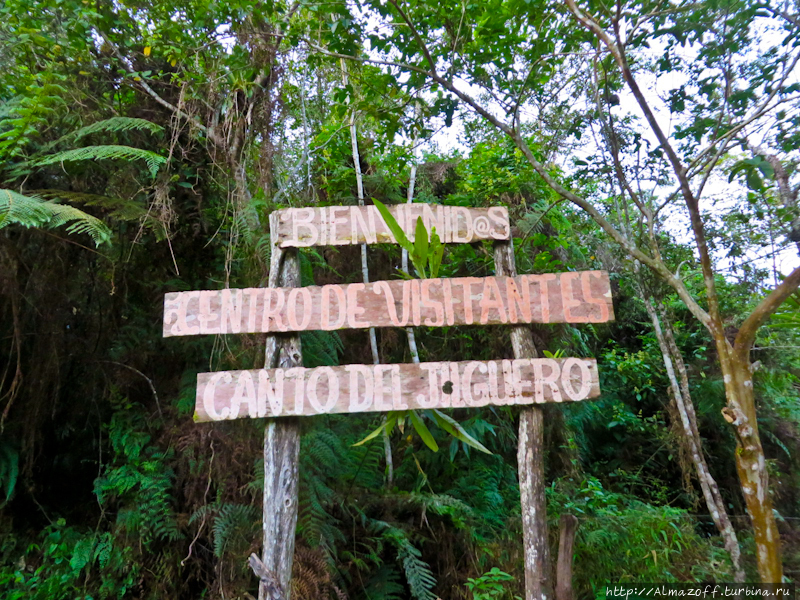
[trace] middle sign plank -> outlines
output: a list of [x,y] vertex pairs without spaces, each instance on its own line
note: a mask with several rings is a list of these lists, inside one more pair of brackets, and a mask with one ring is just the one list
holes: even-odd
[[168,293],[165,297],[163,331],[164,337],[209,334],[276,332],[315,330],[358,329],[373,327],[442,326],[479,324],[570,323],[599,323],[614,319],[608,273],[603,271],[583,271],[555,274],[524,275],[515,277],[461,278],[383,281],[367,284],[362,283],[291,288],[258,288]]

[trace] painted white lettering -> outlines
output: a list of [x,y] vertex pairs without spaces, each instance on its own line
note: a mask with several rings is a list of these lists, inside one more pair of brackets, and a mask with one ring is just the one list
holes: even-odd
[[415,400],[417,405],[421,408],[436,408],[440,407],[441,390],[438,383],[437,372],[439,367],[437,363],[422,363],[418,365],[426,374],[429,384],[429,389],[428,394],[417,394]]
[[564,314],[564,318],[566,322],[584,322],[586,319],[582,315],[573,313],[573,309],[581,307],[581,302],[574,297],[574,293],[573,282],[580,281],[580,275],[579,271],[561,274],[562,303]]
[[274,383],[270,381],[268,370],[261,369],[258,374],[258,416],[263,418],[269,416],[281,416],[283,409],[284,387],[284,369],[278,369],[274,370]]
[[392,396],[393,396],[391,379],[389,390],[386,389],[385,379],[385,375],[391,372],[394,365],[379,365],[374,365],[374,410],[384,412],[393,410]]
[[254,381],[250,371],[240,371],[238,377],[236,387],[231,402],[230,419],[235,419],[239,417],[240,409],[242,403],[246,403],[248,407],[248,416],[255,419],[258,415],[257,399]]
[[[322,414],[329,412],[336,404],[339,396],[339,380],[334,370],[330,367],[320,367],[311,370],[306,387],[306,394],[309,400],[309,404],[317,413]],[[327,380],[327,397],[325,403],[321,405],[318,394],[318,388],[320,384],[320,378],[324,375]]]
[[[600,276],[602,278],[599,274],[590,272],[581,272],[581,278],[583,295],[585,301],[598,307],[600,312],[597,317],[592,319],[592,322],[605,322],[609,320],[609,306],[606,298],[597,298],[592,294],[591,278]],[[609,298],[611,293],[609,289],[607,295]]]
[[[285,331],[281,312],[285,303],[284,290],[281,288],[266,288],[264,302],[262,328],[263,332],[278,331]],[[275,301],[274,306],[272,301],[273,297]]]
[[219,412],[216,411],[215,398],[216,388],[219,383],[228,384],[232,382],[232,376],[230,372],[218,372],[211,375],[206,383],[203,396],[203,406],[210,419],[215,421],[229,419],[230,411],[230,407],[222,407]]
[[497,317],[501,323],[507,323],[508,321],[506,312],[502,297],[496,279],[490,277],[484,279],[484,286],[482,296],[480,303],[481,311],[480,324],[489,324],[489,313],[493,308],[497,313]]
[[[200,329],[199,325],[189,325],[187,313],[190,301],[201,296],[199,291],[192,291],[176,294],[177,298],[170,302],[165,302],[165,321],[169,322],[174,314],[176,319],[170,331],[172,335],[196,335],[200,333]],[[194,319],[194,316],[190,318]]]
[[347,286],[347,312],[348,326],[351,328],[365,328],[369,327],[369,323],[357,320],[366,310],[358,304],[358,294],[367,288],[364,283],[355,283]]
[[443,326],[445,321],[444,308],[441,302],[430,299],[430,287],[435,284],[440,287],[439,282],[444,280],[438,280],[424,279],[420,285],[420,303],[421,309],[429,308],[433,308],[435,318],[429,317],[424,318],[424,325],[432,327],[439,327]]
[[371,409],[374,397],[374,385],[372,368],[365,365],[348,365],[344,368],[349,374],[349,412],[365,412]]
[[[563,390],[570,399],[574,401],[582,400],[588,397],[591,389],[591,373],[588,365],[585,361],[575,358],[567,358],[564,362],[562,367],[561,380]],[[573,383],[576,377],[572,375],[573,369],[578,366],[578,373],[577,377],[579,384],[577,391]]]
[[[287,320],[290,328],[296,331],[305,330],[311,321],[313,308],[311,294],[308,288],[292,288],[288,295]],[[302,298],[302,311],[299,307],[299,298]],[[299,310],[302,320],[298,322],[297,314]]]
[[306,369],[299,367],[294,367],[289,369],[284,370],[284,376],[285,380],[293,380],[294,388],[293,393],[295,401],[294,411],[294,415],[304,415],[305,382],[304,380],[306,372]]
[[377,243],[377,231],[375,225],[375,211],[374,207],[366,207],[352,206],[350,210],[351,232],[352,239],[354,242],[362,240],[368,244],[373,244]]
[[[293,238],[297,246],[306,247],[313,246],[317,241],[319,236],[319,232],[317,228],[313,223],[314,219],[314,208],[299,208],[292,211]],[[305,230],[301,234],[301,228]]]
[[335,245],[346,242],[346,240],[340,240],[337,236],[337,226],[342,225],[347,223],[347,219],[346,216],[342,218],[337,217],[335,213],[339,212],[345,214],[349,211],[349,207],[345,206],[332,206],[328,208],[330,213],[329,222],[329,235],[328,244]]
[[[321,327],[325,330],[333,330],[342,328],[346,324],[347,314],[346,299],[344,290],[339,285],[327,285],[322,287],[321,298]],[[334,298],[335,297],[337,308],[337,315],[336,320],[331,320],[331,311]]]
[[506,289],[506,295],[508,303],[509,323],[515,323],[520,322],[518,319],[517,307],[519,309],[522,321],[527,323],[531,322],[531,310],[530,291],[529,286],[523,283],[521,295],[513,277],[505,277]]
[[510,235],[508,213],[507,209],[504,207],[490,207],[488,210],[488,217],[492,224],[491,238],[495,239],[509,239]]
[[243,295],[240,290],[234,289],[223,289],[221,292],[221,302],[222,308],[221,313],[220,333],[241,333],[243,305]]
[[487,365],[481,362],[473,361],[469,361],[465,367],[463,373],[461,390],[467,405],[477,407],[486,405],[488,401],[487,395],[488,389],[487,383],[481,378],[481,382],[473,384],[472,379],[476,370],[481,373],[487,373]]
[[219,320],[219,314],[212,308],[211,303],[212,299],[219,299],[219,292],[213,291],[200,291],[198,320],[200,324],[200,333],[209,334],[213,334],[220,333],[220,327],[219,323],[212,325],[211,323]]
[[[533,367],[534,377],[534,399],[536,403],[541,403],[545,402],[544,389],[545,385],[549,386],[552,400],[558,403],[562,401],[561,393],[557,384],[560,374],[560,368],[558,362],[553,359],[535,359],[531,361]],[[543,373],[543,367],[547,367],[550,371],[546,377]]]

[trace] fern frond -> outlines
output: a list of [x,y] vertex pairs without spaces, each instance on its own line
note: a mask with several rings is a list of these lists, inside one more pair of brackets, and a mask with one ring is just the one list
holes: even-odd
[[214,539],[214,551],[218,559],[222,557],[227,547],[233,542],[246,542],[252,539],[257,528],[259,513],[258,509],[254,506],[231,503],[223,503],[219,509],[213,523],[212,528]]
[[98,246],[105,242],[110,242],[111,236],[111,230],[100,220],[74,207],[53,202],[47,202],[36,196],[26,196],[7,189],[0,189],[0,229],[9,224],[14,223],[27,227],[40,227],[45,226],[56,227],[68,224],[67,231],[71,233],[88,233]]
[[412,596],[418,600],[434,600],[438,597],[433,591],[437,583],[429,565],[421,558],[422,554],[419,549],[414,546],[405,531],[386,522],[376,520],[371,523],[375,529],[381,532],[382,537],[397,549],[397,557],[402,563],[408,585]]
[[93,160],[144,160],[152,176],[155,177],[160,167],[166,163],[166,158],[147,150],[121,145],[100,145],[98,146],[89,146],[60,152],[37,159],[33,162],[33,166],[42,166],[70,161]]
[[68,93],[65,87],[53,83],[48,83],[43,85],[33,86],[28,90],[30,95],[16,97],[5,104],[5,109],[0,117],[0,161],[6,161],[24,154],[24,149],[37,134],[39,130],[43,129],[53,117],[57,107],[66,104],[63,96]]
[[86,136],[101,132],[117,133],[134,130],[145,131],[155,134],[164,132],[164,128],[156,123],[144,119],[128,117],[112,117],[83,127],[63,136],[50,144],[50,148],[66,141],[75,142]]
[[9,501],[15,489],[19,473],[19,456],[15,449],[7,443],[0,441],[0,483],[3,493],[0,497],[0,506]]
[[[131,199],[114,198],[106,196],[81,192],[67,191],[51,189],[30,190],[30,195],[48,200],[56,200],[65,201],[71,204],[78,204],[98,207],[106,211],[110,219],[118,221],[139,221],[148,216],[147,208],[141,202]],[[148,225],[152,225],[153,219],[147,219]]]

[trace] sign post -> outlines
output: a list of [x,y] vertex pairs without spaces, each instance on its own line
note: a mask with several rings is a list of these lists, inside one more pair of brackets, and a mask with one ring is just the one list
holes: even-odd
[[[526,600],[541,599],[546,597],[549,561],[544,469],[544,417],[542,409],[536,406],[526,406],[521,409],[518,431],[518,469],[523,537]],[[525,326],[514,326],[510,332],[513,354],[516,359],[530,358],[535,359],[538,355],[530,328]],[[494,242],[495,275],[513,277],[517,275],[512,239],[504,242]]]
[[[415,280],[300,287],[297,247],[397,242],[373,205],[276,210],[270,216],[272,251],[268,288],[170,293],[165,296],[163,336],[268,332],[264,369],[198,374],[195,420],[201,422],[246,418],[266,418],[264,451],[263,558],[251,556],[251,566],[260,579],[259,600],[286,600],[289,596],[297,507],[299,434],[298,417],[320,414],[521,404],[518,455],[525,556],[526,600],[543,598],[547,560],[546,509],[544,491],[542,403],[576,401],[597,397],[601,393],[595,360],[538,358],[529,323],[599,323],[614,319],[608,273],[597,271],[519,276],[516,271],[507,210],[499,206],[486,209],[408,204],[390,208],[405,231],[415,231],[411,225],[420,217],[429,230],[435,226],[443,242],[454,243],[494,240],[495,277]],[[365,329],[375,327],[510,324],[514,359],[498,360],[303,368],[299,332],[309,330]]]

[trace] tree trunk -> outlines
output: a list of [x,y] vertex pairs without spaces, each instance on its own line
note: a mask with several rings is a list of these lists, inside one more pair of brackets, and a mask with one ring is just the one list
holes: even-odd
[[[673,335],[671,326],[664,317],[660,320],[650,298],[645,298],[645,305],[651,320],[667,373],[672,397],[675,401],[684,436],[708,510],[721,536],[732,563],[735,582],[744,582],[745,574],[741,566],[741,554],[737,536],[726,511],[724,502],[716,482],[710,472],[702,448],[702,442],[696,420],[696,415],[691,397],[686,369]],[[676,376],[676,369],[680,378],[680,382]]]
[[780,553],[780,538],[773,512],[765,457],[758,430],[755,407],[751,366],[748,356],[733,356],[721,361],[728,405],[723,410],[723,417],[734,426],[737,440],[736,459],[737,470],[745,501],[754,532],[758,572],[762,583],[782,583],[782,567]]
[[[548,548],[543,450],[544,446],[544,420],[542,408],[534,406],[521,408],[518,441],[518,472],[521,500],[525,572],[525,600],[544,600],[550,596]],[[533,341],[532,332],[528,326],[511,327],[510,337],[515,358],[536,358],[538,354]],[[496,242],[494,248],[495,272],[497,276],[517,276],[512,242]]]
[[573,515],[562,515],[560,519],[559,540],[559,546],[556,571],[556,587],[555,594],[556,600],[573,600],[572,575],[573,549],[576,532],[578,524],[578,519]]
[[[259,587],[259,600],[290,600],[290,587],[298,506],[298,463],[300,440],[298,419],[267,419],[264,444],[263,546],[262,561],[265,571],[277,585],[269,585],[269,579],[262,575]],[[265,368],[290,368],[303,366],[299,334],[289,335],[273,335],[267,337]],[[269,287],[298,287],[300,283],[299,259],[296,249],[281,250],[273,244],[269,280]],[[277,230],[271,214],[270,225],[273,233]]]

